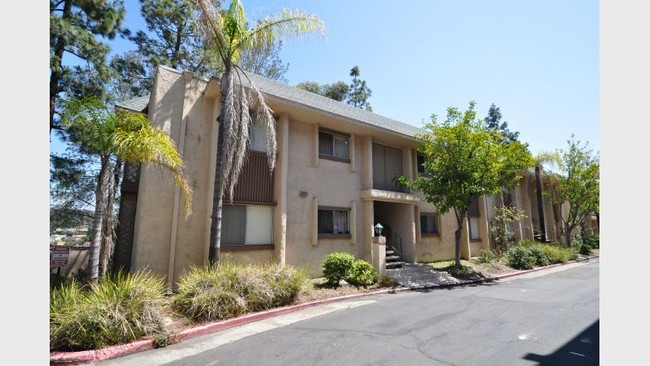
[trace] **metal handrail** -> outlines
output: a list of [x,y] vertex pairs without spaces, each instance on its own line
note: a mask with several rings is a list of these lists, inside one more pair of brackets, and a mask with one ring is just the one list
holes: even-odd
[[391,236],[391,242],[386,244],[394,251],[395,251],[398,256],[400,261],[402,260],[402,236],[398,233],[394,231],[392,231]]

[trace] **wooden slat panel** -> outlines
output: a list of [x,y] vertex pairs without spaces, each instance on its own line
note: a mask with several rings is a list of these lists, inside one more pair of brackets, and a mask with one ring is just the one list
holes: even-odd
[[247,160],[245,163],[234,192],[233,202],[262,203],[273,203],[273,173],[269,171],[266,153],[254,151],[247,151]]

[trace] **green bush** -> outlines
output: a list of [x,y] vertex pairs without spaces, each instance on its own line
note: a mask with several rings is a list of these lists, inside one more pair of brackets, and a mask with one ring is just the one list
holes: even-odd
[[50,291],[50,350],[75,351],[97,349],[112,345],[127,343],[149,335],[160,334],[164,329],[165,288],[161,279],[153,276],[148,272],[138,272],[134,274],[127,274],[119,272],[116,276],[100,278],[97,284],[91,284],[87,289],[82,287],[74,280]]
[[352,254],[344,252],[335,252],[329,254],[322,263],[322,268],[324,276],[330,285],[338,286],[340,280],[347,279],[349,271],[350,271],[355,260],[355,258]]
[[523,270],[530,269],[534,268],[536,263],[536,259],[531,251],[530,246],[526,245],[516,245],[508,250],[506,257],[506,261],[509,266],[516,269]]
[[494,251],[490,249],[484,249],[479,252],[479,255],[477,259],[476,259],[478,263],[486,264],[495,262],[499,259],[499,255]]
[[550,259],[548,255],[544,250],[545,245],[539,244],[531,246],[530,247],[530,254],[534,257],[535,261],[535,266],[548,266],[550,263]]
[[582,244],[579,244],[577,249],[579,254],[584,255],[591,255],[593,251],[592,247],[588,244],[584,243],[580,243]]
[[377,282],[378,278],[378,273],[370,263],[364,260],[359,259],[354,261],[346,278],[345,277],[346,281],[353,285],[358,287],[361,286],[365,287],[373,284]]
[[179,280],[178,290],[172,302],[173,308],[181,314],[196,322],[211,321],[232,318],[248,312],[260,311],[293,303],[308,282],[308,277],[305,271],[288,266],[281,266],[277,264],[260,265],[244,264],[223,261],[216,267],[193,267],[187,272],[183,274]]
[[577,252],[575,249],[562,247],[558,245],[544,245],[543,249],[548,257],[551,264],[552,263],[566,263],[571,260],[577,259]]
[[592,234],[583,239],[583,243],[588,245],[592,248],[599,248],[599,235],[597,234]]

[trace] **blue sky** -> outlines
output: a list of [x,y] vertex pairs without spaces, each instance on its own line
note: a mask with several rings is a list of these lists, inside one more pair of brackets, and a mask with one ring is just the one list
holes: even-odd
[[[349,70],[357,64],[361,71],[361,76],[372,90],[370,101],[374,112],[419,127],[434,114],[444,118],[448,106],[466,109],[470,100],[477,101],[478,117],[484,117],[493,102],[500,108],[504,121],[508,121],[510,130],[520,131],[520,140],[529,143],[531,152],[552,151],[566,146],[566,140],[574,134],[576,139],[587,142],[598,152],[599,146],[598,88],[599,84],[599,23],[598,0],[558,0],[536,1],[504,0],[467,0],[445,1],[410,0],[397,7],[394,1],[353,1],[243,0],[248,18],[259,19],[277,13],[281,8],[297,9],[314,14],[323,19],[327,27],[326,36],[289,40],[284,45],[280,58],[290,66],[285,76],[291,86],[306,80],[322,83],[350,81]],[[137,30],[146,28],[139,11],[139,0],[126,0],[126,26]],[[127,41],[119,40],[113,43],[113,51],[120,53],[132,47]]]

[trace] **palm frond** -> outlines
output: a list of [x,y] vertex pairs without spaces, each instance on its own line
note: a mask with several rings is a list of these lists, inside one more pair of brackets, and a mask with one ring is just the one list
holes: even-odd
[[192,192],[188,183],[183,174],[183,161],[177,150],[174,142],[165,132],[158,128],[154,128],[147,125],[147,127],[134,130],[123,129],[117,130],[113,136],[114,149],[117,156],[126,162],[140,164],[149,164],[163,168],[171,173],[174,180],[182,192],[184,197],[184,213],[187,218],[191,213],[191,198]]
[[298,38],[307,36],[316,33],[324,36],[326,32],[325,23],[317,16],[295,10],[290,10],[284,9],[281,14],[274,17],[266,18],[250,30],[245,38],[245,46],[254,48],[263,45],[276,43],[278,40],[290,38]]

